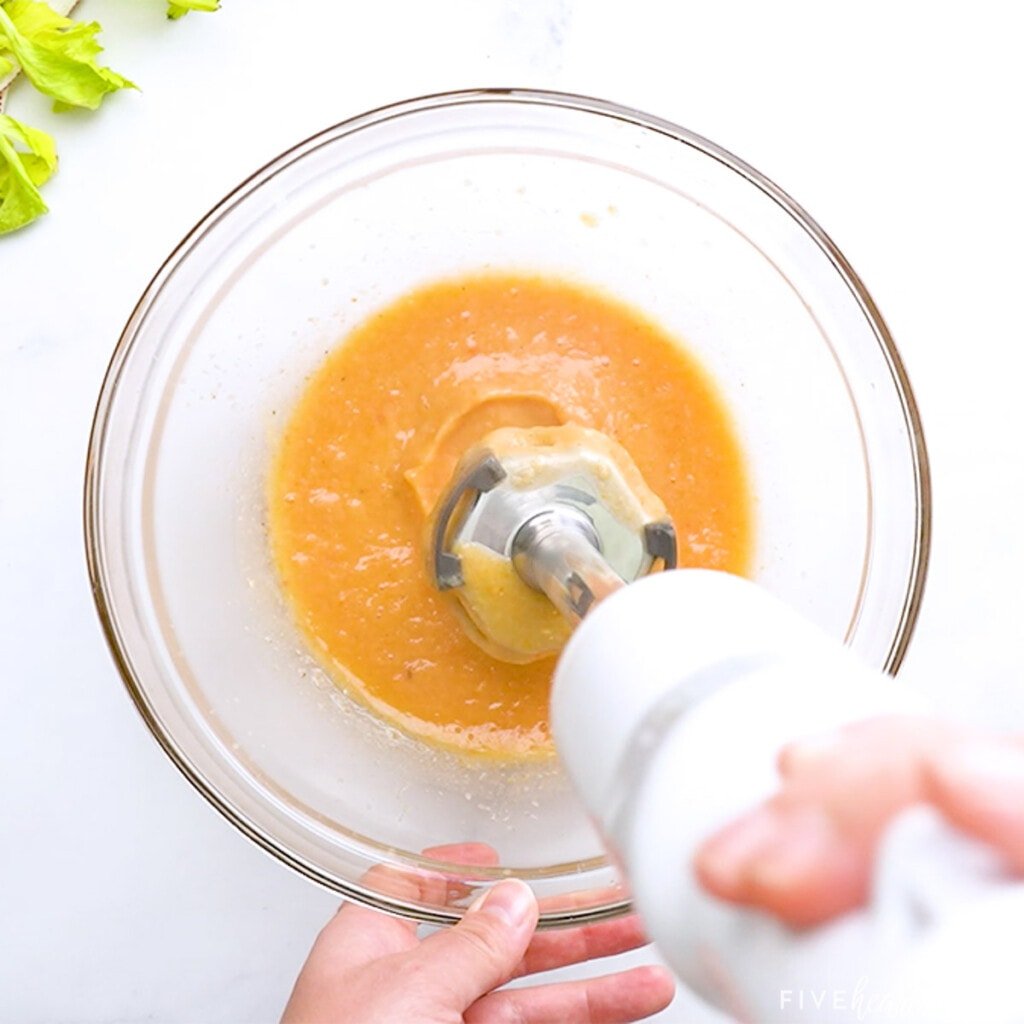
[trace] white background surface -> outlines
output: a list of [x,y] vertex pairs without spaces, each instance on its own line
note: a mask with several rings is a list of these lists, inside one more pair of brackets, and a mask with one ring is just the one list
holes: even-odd
[[[796,197],[845,250],[889,321],[920,401],[934,472],[935,527],[931,573],[920,625],[903,672],[935,693],[946,710],[1005,728],[1024,728],[1021,617],[1024,403],[1021,398],[1024,205],[1021,199],[1022,14],[1014,2],[945,7],[910,3],[691,4],[652,0],[452,0],[360,3],[331,0],[228,0],[222,12],[166,23],[159,0],[84,0],[78,15],[102,21],[109,62],[145,90],[113,97],[96,115],[55,115],[26,87],[13,90],[7,112],[56,133],[63,164],[44,194],[53,212],[33,228],[0,241],[0,1019],[12,1021],[265,1021],[277,1016],[310,940],[337,901],[280,866],[237,834],[191,790],[150,739],[123,692],[95,620],[84,564],[80,525],[81,478],[93,403],[118,332],[150,275],[189,226],[239,180],[294,141],[367,108],[426,92],[483,85],[552,87],[606,97],[673,119],[738,153]],[[681,1023],[706,1019],[682,998],[664,1017]]]

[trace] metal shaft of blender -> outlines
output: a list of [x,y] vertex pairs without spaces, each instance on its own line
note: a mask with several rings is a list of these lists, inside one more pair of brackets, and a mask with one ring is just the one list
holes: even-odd
[[573,623],[578,622],[593,605],[625,585],[625,581],[609,567],[599,551],[597,534],[588,519],[572,510],[550,509],[533,516],[518,531],[512,544],[512,561],[522,579],[531,586],[545,593],[560,612]]

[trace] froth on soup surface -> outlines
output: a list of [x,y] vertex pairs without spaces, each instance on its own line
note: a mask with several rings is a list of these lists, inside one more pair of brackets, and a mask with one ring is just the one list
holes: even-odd
[[484,275],[439,282],[410,293],[373,315],[344,338],[309,381],[284,431],[269,478],[269,526],[274,559],[284,592],[314,654],[346,692],[407,732],[428,742],[501,757],[537,757],[551,752],[547,702],[554,658],[519,666],[493,659],[468,637],[459,623],[452,596],[437,592],[428,573],[428,518],[462,452],[497,427],[576,423],[608,433],[628,451],[652,490],[663,500],[677,528],[680,565],[747,572],[751,545],[751,504],[739,442],[714,385],[684,346],[638,312],[598,291],[547,277]]

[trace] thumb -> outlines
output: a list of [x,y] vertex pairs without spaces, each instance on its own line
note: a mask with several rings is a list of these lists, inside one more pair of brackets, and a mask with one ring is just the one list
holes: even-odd
[[1024,872],[1024,746],[1001,740],[965,742],[926,767],[925,780],[930,801],[954,827],[992,846],[1004,856],[1013,868]]
[[497,884],[468,909],[461,922],[452,928],[426,938],[411,956],[417,970],[443,988],[452,1008],[461,1013],[478,998],[509,980],[524,955],[533,935],[539,913],[536,899],[530,887],[521,881],[513,879]]

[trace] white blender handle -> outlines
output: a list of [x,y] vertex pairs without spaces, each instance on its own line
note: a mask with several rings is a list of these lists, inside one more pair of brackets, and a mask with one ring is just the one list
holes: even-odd
[[681,569],[650,575],[610,595],[583,619],[561,655],[554,676],[551,713],[557,749],[590,809],[605,807],[624,752],[645,718],[656,715],[663,700],[691,702],[770,663],[788,662],[817,668],[815,675],[826,681],[839,673],[875,676],[859,667],[846,649],[762,588],[738,576],[709,570]]
[[757,585],[738,577],[708,570],[677,570],[650,575],[612,594],[585,617],[562,653],[554,677],[551,712],[556,746],[571,779],[627,878],[637,907],[654,942],[676,972],[696,990],[719,1003],[702,972],[701,927],[747,928],[746,912],[719,904],[698,889],[690,867],[697,845],[714,830],[775,790],[777,752],[786,742],[876,714],[921,712],[924,703],[891,678],[862,667],[848,650]]

